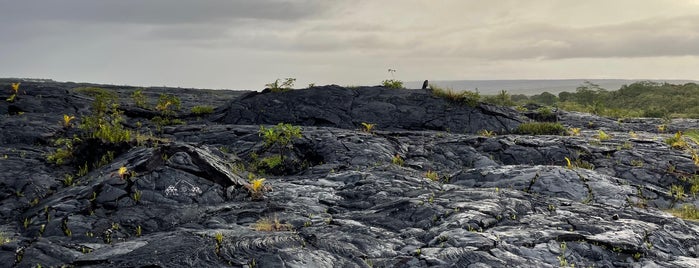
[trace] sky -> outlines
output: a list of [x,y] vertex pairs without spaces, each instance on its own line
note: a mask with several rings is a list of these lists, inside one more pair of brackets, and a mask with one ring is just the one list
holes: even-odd
[[524,79],[680,79],[699,80],[699,0],[491,0],[214,0],[181,1],[177,0],[43,0],[0,0],[0,77],[46,78],[61,81],[87,82],[142,86],[163,86],[258,90],[278,78],[296,77],[296,86],[335,84],[347,86],[376,85],[386,78],[406,81],[439,80]]

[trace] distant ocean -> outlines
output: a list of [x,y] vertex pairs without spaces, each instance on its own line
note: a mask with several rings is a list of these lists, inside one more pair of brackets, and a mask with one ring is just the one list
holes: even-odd
[[[675,84],[683,84],[692,82],[699,83],[699,81],[691,80],[646,80],[640,79],[636,80],[618,79],[555,79],[551,80],[444,80],[430,81],[430,85],[435,85],[444,88],[450,88],[456,90],[467,90],[474,91],[477,89],[481,95],[493,95],[498,93],[502,90],[506,90],[509,94],[521,94],[530,95],[539,94],[543,92],[547,92],[558,95],[557,94],[564,91],[573,92],[587,81],[598,85],[602,88],[609,90],[618,90],[621,86],[631,84],[635,82],[642,81],[665,82]],[[404,83],[406,88],[421,88],[423,81],[413,81]]]

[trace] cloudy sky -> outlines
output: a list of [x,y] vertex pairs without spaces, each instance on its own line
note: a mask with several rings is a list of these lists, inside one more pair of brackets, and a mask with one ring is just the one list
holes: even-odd
[[[699,0],[494,0],[490,1],[470,0],[207,0],[186,1],[166,0],[44,0],[0,0],[0,77],[50,78],[55,80],[136,85],[242,89],[259,89],[276,78],[295,77],[299,88],[309,84],[374,85],[387,78],[410,80],[610,78],[641,79],[699,79]],[[398,70],[393,74],[387,72],[388,68]]]

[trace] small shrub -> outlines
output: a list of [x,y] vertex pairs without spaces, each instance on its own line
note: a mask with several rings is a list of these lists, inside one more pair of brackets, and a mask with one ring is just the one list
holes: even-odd
[[144,94],[142,89],[138,89],[131,94],[131,96],[136,106],[142,108],[147,109],[147,100]]
[[85,132],[85,136],[89,138],[98,138],[104,141],[114,143],[126,141],[130,141],[132,133],[123,127],[122,123],[124,120],[122,116],[123,112],[119,108],[118,102],[115,95],[111,92],[107,92],[103,89],[96,88],[97,94],[92,104],[93,114],[81,118],[81,123],[79,128]]
[[527,123],[522,123],[516,128],[514,132],[518,134],[529,135],[565,135],[566,131],[565,127],[559,123],[545,122],[529,122]]
[[273,92],[282,92],[292,90],[293,87],[296,80],[296,78],[285,78],[285,80],[284,81],[280,83],[280,79],[276,79],[274,82],[264,85],[268,88]]
[[387,88],[394,89],[404,89],[403,82],[399,80],[392,79],[382,80],[382,86]]
[[272,147],[277,146],[281,150],[286,147],[290,145],[293,139],[302,137],[301,132],[301,128],[297,126],[293,126],[289,124],[280,123],[273,127],[267,128],[261,125],[258,134],[264,138],[265,143],[267,147]]
[[209,114],[213,113],[214,109],[214,107],[206,105],[201,105],[203,106],[195,106],[191,108],[191,112],[196,115],[200,115]]
[[79,138],[75,137],[71,139],[69,138],[62,138],[58,139],[54,142],[54,146],[59,146],[54,153],[47,155],[47,161],[54,164],[61,165],[68,162],[72,158],[73,154],[74,143],[82,141]]

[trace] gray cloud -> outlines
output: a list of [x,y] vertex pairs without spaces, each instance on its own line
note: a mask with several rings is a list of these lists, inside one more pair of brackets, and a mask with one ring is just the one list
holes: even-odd
[[[0,66],[0,73],[19,76],[35,76],[62,79],[127,82],[131,76],[139,84],[162,83],[194,86],[213,83],[220,88],[229,80],[235,86],[261,86],[276,77],[298,77],[301,85],[304,77],[312,77],[309,82],[330,82],[360,84],[385,78],[387,68],[399,69],[397,78],[428,75],[436,77],[457,79],[467,77],[491,78],[554,77],[590,77],[597,73],[639,78],[639,74],[696,75],[686,70],[699,69],[699,4],[694,0],[590,0],[586,1],[514,0],[485,1],[441,0],[363,0],[341,1],[315,0],[208,0],[186,1],[160,0],[128,0],[110,1],[88,0],[32,1],[0,0],[0,54],[13,65]],[[655,70],[662,65],[666,70]]]
[[3,15],[0,20],[5,23],[20,22],[28,20],[57,21],[72,21],[92,23],[126,23],[151,24],[204,23],[209,23],[239,19],[284,20],[296,20],[316,15],[331,6],[328,1],[316,0],[208,0],[186,1],[158,0],[130,0],[108,1],[82,0],[65,0],[61,1],[4,1],[3,8]]

